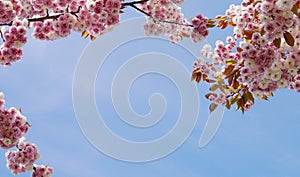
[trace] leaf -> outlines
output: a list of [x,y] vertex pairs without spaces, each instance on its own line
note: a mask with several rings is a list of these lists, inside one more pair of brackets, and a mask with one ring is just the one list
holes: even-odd
[[211,24],[207,23],[206,26],[208,28],[212,28],[216,26],[216,24]]
[[212,95],[216,97],[217,97],[217,94],[215,93],[209,93],[205,95],[206,99],[210,99],[208,98]]
[[217,27],[221,27],[223,25],[224,21],[225,20],[220,20],[217,25]]
[[232,87],[235,89],[238,89],[239,85],[240,85],[236,78],[236,76],[233,81]]
[[274,94],[273,93],[269,93],[269,94],[266,95],[268,96],[272,96],[273,98]]
[[210,24],[215,24],[216,22],[217,21],[213,19],[209,19],[207,23]]
[[237,105],[237,109],[243,110],[242,111],[244,114],[244,108],[245,102],[243,97],[242,96],[239,100],[238,98]]
[[214,84],[208,89],[211,91],[215,91],[220,87],[219,84]]
[[250,40],[252,37],[253,31],[251,30],[244,30],[243,32],[243,36],[246,40]]
[[263,36],[266,32],[264,28],[262,28],[260,32],[261,36]]
[[226,60],[225,64],[226,63],[228,65],[236,64],[238,62],[234,60]]
[[[300,7],[297,7],[297,3],[292,7],[291,11],[296,15],[298,15],[298,8],[300,8]],[[300,3],[299,4],[300,1],[298,1],[298,3],[299,5]]]
[[237,47],[237,51],[240,52],[244,51],[243,50],[241,47]]
[[233,104],[239,99],[241,98],[239,93],[235,93],[230,100],[230,103]]
[[230,75],[228,78],[228,82],[230,86],[231,84],[232,86],[234,75]]
[[289,32],[285,32],[284,34],[284,38],[286,42],[289,46],[293,47],[295,42],[294,38]]
[[230,110],[231,106],[232,105],[228,99],[226,101],[226,105],[225,105],[228,110]]
[[203,81],[206,81],[208,78],[209,77],[205,74],[203,74]]
[[87,30],[84,30],[81,35],[81,37],[87,38],[90,34],[89,33]]
[[187,33],[181,32],[183,33],[181,33],[183,37],[189,38],[191,36]]
[[210,113],[212,113],[218,106],[218,104],[212,103],[211,103],[209,107]]
[[235,25],[237,24],[233,23],[233,21],[231,17],[229,24],[229,26],[237,26]]
[[248,102],[246,101],[251,100],[254,104],[254,98],[251,92],[248,91],[244,93],[245,102]]
[[222,16],[218,15],[217,17],[216,15],[216,20],[224,20],[228,17],[226,16]]
[[230,75],[235,67],[233,66],[235,65],[228,65],[226,69],[224,70],[223,74],[226,76]]
[[228,25],[229,24],[227,20],[225,20],[221,27],[221,29],[225,29]]
[[92,35],[90,35],[90,38],[93,42],[96,38],[96,37]]
[[195,80],[198,84],[201,80],[202,78],[202,73],[201,73],[199,68],[198,68],[194,70],[191,77],[191,81]]
[[264,94],[262,97],[262,100],[264,100],[268,101],[268,96]]
[[204,80],[208,83],[212,83],[216,82],[216,80],[210,79],[206,79]]
[[280,48],[281,44],[281,38],[277,38],[273,40],[274,45],[278,48]]

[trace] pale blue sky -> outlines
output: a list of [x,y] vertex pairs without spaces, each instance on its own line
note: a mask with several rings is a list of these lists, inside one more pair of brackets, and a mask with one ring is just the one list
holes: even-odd
[[[208,102],[203,98],[208,86],[198,85],[200,96],[200,109],[199,119],[190,137],[177,151],[162,159],[146,163],[131,163],[115,160],[105,155],[96,149],[86,140],[79,127],[73,110],[72,95],[72,81],[76,65],[82,52],[90,41],[82,39],[79,34],[74,34],[68,38],[52,42],[38,41],[30,38],[24,49],[24,55],[21,62],[16,63],[11,67],[2,67],[0,71],[1,79],[0,88],[6,95],[7,107],[13,106],[22,107],[23,112],[32,126],[29,131],[26,139],[37,144],[41,153],[38,163],[52,165],[55,169],[54,177],[169,177],[266,177],[300,177],[300,133],[299,129],[300,121],[300,95],[293,91],[281,90],[269,101],[258,101],[252,109],[244,115],[233,110],[226,111],[219,130],[213,140],[203,149],[198,149],[198,142],[206,120],[208,116]],[[115,112],[111,108],[111,101],[107,100],[109,90],[101,91],[101,87],[96,93],[98,107],[106,106],[103,115],[106,121],[110,123],[112,129],[126,137],[138,140],[146,140],[158,137],[174,125],[173,115],[178,114],[178,96],[171,82],[156,75],[146,75],[135,83],[132,89],[131,102],[137,112],[143,114],[148,112],[147,102],[149,94],[154,91],[158,91],[164,94],[171,107],[167,109],[166,122],[160,124],[154,129],[144,129],[143,134],[137,134],[135,130],[130,130],[120,124]],[[184,3],[183,10],[187,17],[195,15],[200,12],[207,16],[212,17],[225,11],[229,4],[236,1],[221,2],[217,0],[203,1],[189,1]],[[97,77],[96,88],[102,83],[111,83],[111,73],[114,69],[114,58],[107,61],[107,67]],[[212,30],[208,42],[212,44],[219,38],[225,39],[227,31]],[[0,149],[0,176],[13,176],[5,167],[4,151]],[[192,72],[193,57],[179,54],[178,58],[188,67],[189,63]],[[141,15],[129,9],[122,17],[123,20]],[[142,51],[143,47],[137,47],[136,51]],[[169,52],[174,53],[179,52],[174,50]],[[28,173],[20,176],[29,176]]]

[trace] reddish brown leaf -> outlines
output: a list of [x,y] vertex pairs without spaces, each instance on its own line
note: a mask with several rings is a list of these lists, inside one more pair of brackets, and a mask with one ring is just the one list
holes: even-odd
[[220,20],[217,25],[217,27],[221,27],[223,25],[224,21],[225,20]]
[[216,15],[216,20],[224,20],[228,17],[226,16],[224,16],[218,15],[217,17]]
[[296,15],[298,15],[298,10],[297,3],[292,7],[291,11]]
[[240,94],[239,93],[235,93],[230,100],[231,105],[232,105],[240,98]]
[[233,81],[232,87],[235,89],[238,89],[239,85],[239,83],[236,78],[236,76]]
[[219,85],[218,84],[214,84],[208,89],[211,91],[216,91],[219,87]]
[[234,76],[235,75],[232,75],[228,77],[228,81],[229,85],[232,85],[233,80]]
[[191,78],[192,82],[194,80],[198,83],[201,81],[202,77],[202,73],[201,73],[199,68],[197,69],[195,69],[192,74]]
[[238,98],[236,105],[237,103],[237,109],[243,110],[241,111],[244,112],[244,107],[245,103],[243,97],[239,99]]
[[228,22],[229,21],[225,20],[221,27],[221,29],[224,29],[228,26]]
[[217,94],[215,93],[209,93],[205,95],[206,99],[210,99],[208,98],[212,95],[216,97],[217,97]]
[[243,50],[241,47],[237,47],[237,51],[240,52],[244,51]]
[[208,79],[204,80],[208,83],[212,83],[216,82],[216,80],[210,79]]
[[216,24],[211,24],[207,23],[206,26],[208,28],[212,28],[216,26]]
[[268,100],[268,96],[264,95],[262,96],[262,100]]
[[223,74],[226,76],[230,75],[232,72],[234,68],[234,65],[228,65],[224,71]]
[[89,33],[87,30],[84,30],[81,35],[81,37],[87,38],[90,34]]
[[234,24],[231,17],[229,24],[229,26],[236,26],[235,22]]
[[252,37],[253,31],[251,30],[244,30],[243,32],[243,36],[246,40],[250,40]]
[[289,32],[285,32],[284,34],[284,38],[286,42],[289,46],[293,47],[295,42],[294,38]]
[[209,107],[210,113],[211,113],[219,106],[217,104],[213,103],[211,103]]
[[189,38],[191,36],[188,34],[183,32],[181,33],[183,37]]
[[209,77],[205,74],[203,74],[203,81],[206,81],[208,78]]
[[93,42],[96,38],[96,37],[92,35],[90,35],[90,38]]
[[278,48],[280,48],[281,44],[281,38],[277,38],[273,40],[274,45]]

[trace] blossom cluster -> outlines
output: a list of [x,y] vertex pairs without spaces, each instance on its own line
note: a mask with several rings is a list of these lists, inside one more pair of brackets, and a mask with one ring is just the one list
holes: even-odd
[[25,172],[27,170],[32,170],[33,168],[33,164],[39,157],[40,156],[38,152],[37,147],[33,144],[29,142],[24,142],[24,138],[20,140],[17,146],[18,150],[19,151],[8,151],[6,154],[7,164],[8,170],[9,168],[12,172],[12,173],[16,174]]
[[8,29],[2,28],[4,29],[0,31],[3,37],[4,42],[0,47],[0,65],[11,65],[11,63],[20,60],[23,53],[21,49],[21,48],[27,41],[26,32],[26,28],[23,26],[21,21],[15,21],[11,24],[13,25]]
[[176,43],[189,34],[191,30],[191,27],[187,19],[186,19],[181,11],[181,9],[176,3],[176,1],[168,0],[150,0],[145,3],[141,5],[141,9],[148,14],[150,15],[146,17],[146,22],[144,25],[144,27],[146,34],[151,36],[153,35],[158,36],[163,34],[171,40],[171,42]]
[[26,121],[26,117],[23,116],[20,112],[20,111],[15,108],[12,108],[8,109],[0,109],[0,147],[6,149],[16,146],[20,139],[21,138],[27,133],[29,126],[28,122]]
[[[205,45],[200,53],[206,58],[211,60],[206,62],[202,59],[196,60],[194,66],[193,79],[200,83],[199,77],[205,75],[210,76],[209,83],[211,83],[210,92],[206,96],[212,103],[212,105],[224,105],[229,108],[236,103],[239,110],[245,111],[251,108],[254,103],[254,99],[266,99],[279,89],[284,88],[293,89],[300,93],[300,47],[299,43],[300,33],[299,5],[297,0],[268,0],[264,1],[256,0],[244,0],[241,5],[231,5],[227,11],[225,16],[219,16],[216,18],[219,22],[218,26],[224,28],[229,24],[234,27],[233,36],[227,37],[225,45],[221,40],[216,41],[216,46],[213,51],[211,46]],[[207,73],[202,70],[206,67],[210,66],[211,73]]]
[[51,177],[51,175],[53,172],[53,168],[49,166],[40,165],[38,166],[34,166],[34,172],[32,173],[32,177]]
[[194,27],[192,32],[191,37],[194,43],[195,42],[200,42],[204,40],[208,35],[208,31],[207,26],[206,26],[208,22],[208,18],[204,17],[200,14],[192,18],[192,23],[193,27]]
[[122,0],[78,0],[48,0],[44,1],[38,0],[11,0],[9,1],[0,1],[0,26],[2,26],[1,32],[1,36],[3,43],[0,47],[0,65],[7,66],[16,61],[20,60],[23,53],[21,48],[27,41],[26,36],[26,29],[29,28],[33,29],[32,37],[41,40],[55,40],[69,36],[73,32],[81,32],[84,37],[90,36],[92,39],[108,31],[117,24],[119,23],[119,17]]
[[30,170],[34,170],[32,176],[50,177],[53,172],[52,167],[37,166],[33,163],[40,157],[37,147],[33,144],[29,142],[25,142],[25,136],[27,132],[30,125],[29,124],[26,119],[21,113],[21,111],[13,107],[9,109],[5,109],[4,106],[5,102],[4,98],[4,94],[0,91],[0,147],[4,149],[8,149],[16,146],[17,151],[9,150],[5,153],[7,161],[7,167],[12,173],[16,175],[16,174],[23,173]]

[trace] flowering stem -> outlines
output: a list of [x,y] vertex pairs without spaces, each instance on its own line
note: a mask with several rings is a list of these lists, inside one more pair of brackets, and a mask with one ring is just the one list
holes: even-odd
[[151,15],[143,10],[137,7],[136,4],[140,4],[148,1],[150,0],[143,0],[139,1],[136,1],[124,3],[121,4],[124,6],[129,6],[133,8],[147,16],[151,18],[152,18],[155,23],[157,22],[161,22],[166,23],[175,24],[189,27],[193,27],[193,25],[189,24],[184,24],[176,22],[162,20],[156,19]]

